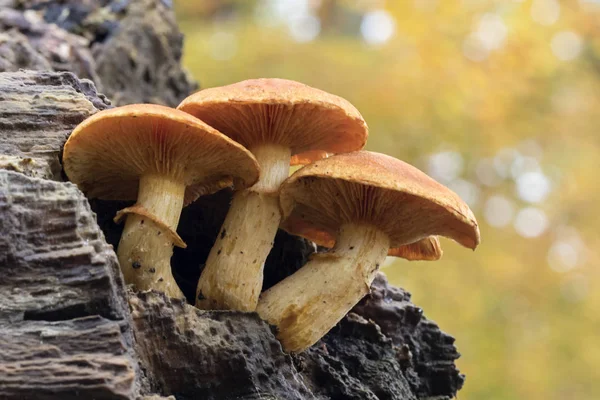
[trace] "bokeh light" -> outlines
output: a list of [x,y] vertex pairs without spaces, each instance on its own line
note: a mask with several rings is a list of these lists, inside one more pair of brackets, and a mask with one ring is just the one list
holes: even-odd
[[395,22],[392,16],[384,10],[376,10],[366,13],[363,17],[360,27],[361,33],[366,43],[372,45],[380,45],[386,43],[394,35],[395,29]]
[[476,209],[478,205],[480,196],[480,190],[477,185],[469,181],[461,179],[457,179],[448,183],[448,187],[456,193],[469,205],[471,209]]
[[289,26],[290,35],[298,42],[308,42],[313,40],[319,35],[320,29],[320,22],[318,18],[313,15],[301,15],[297,17],[290,19]]
[[515,205],[509,198],[499,195],[495,195],[487,199],[484,209],[484,216],[486,221],[490,226],[498,228],[504,227],[510,224],[514,216],[515,210]]
[[552,38],[551,43],[552,51],[557,58],[564,61],[569,61],[575,59],[582,52],[582,40],[577,33],[570,31],[557,32]]
[[533,207],[529,207],[522,209],[517,213],[514,223],[515,229],[519,235],[525,238],[534,238],[539,236],[545,232],[548,227],[549,221],[544,211]]
[[457,152],[448,151],[430,155],[428,162],[428,174],[434,178],[442,182],[447,183],[458,177],[462,173],[463,165],[463,161],[462,156]]
[[539,171],[532,171],[530,172],[526,172],[518,176],[516,180],[517,191],[520,198],[525,201],[531,203],[539,203],[545,200],[549,194],[551,186],[549,180],[546,175]]

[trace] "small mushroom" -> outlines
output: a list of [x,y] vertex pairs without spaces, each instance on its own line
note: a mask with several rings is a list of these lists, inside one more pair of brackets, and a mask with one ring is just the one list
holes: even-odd
[[97,113],[77,126],[64,146],[63,162],[66,175],[89,197],[110,200],[137,200],[136,204],[118,212],[115,221],[127,216],[117,254],[126,282],[134,285],[140,290],[157,289],[172,297],[182,298],[183,294],[173,278],[170,263],[174,245],[181,247],[186,246],[176,232],[182,208],[200,196],[211,193],[228,186],[247,187],[256,182],[259,172],[255,158],[240,145],[211,127],[186,113],[163,106],[140,104],[110,109]]
[[329,252],[315,254],[306,265],[262,294],[257,309],[261,318],[278,327],[278,337],[287,351],[300,352],[315,343],[323,336],[369,292],[375,273],[388,255],[402,256],[409,259],[437,259],[440,255],[439,243],[431,235],[446,236],[473,250],[479,243],[478,225],[469,207],[454,193],[409,164],[382,154],[361,151],[333,156],[316,162],[297,171],[281,187],[280,198],[284,221],[282,227],[291,233],[305,237],[319,244],[333,248]]
[[314,88],[292,81],[280,79],[253,79],[226,86],[202,90],[185,99],[178,108],[199,118],[248,148],[257,157],[261,170],[259,181],[249,189],[236,193],[220,233],[209,255],[198,284],[196,306],[206,309],[230,309],[244,311],[254,311],[262,288],[264,263],[271,249],[281,219],[278,196],[279,186],[289,175],[290,163],[305,163],[324,157],[328,154],[360,150],[366,142],[368,132],[366,124],[359,112],[346,100]]

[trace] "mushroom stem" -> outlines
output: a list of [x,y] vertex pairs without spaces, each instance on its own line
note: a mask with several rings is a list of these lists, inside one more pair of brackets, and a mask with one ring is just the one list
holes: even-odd
[[274,194],[278,195],[279,188],[282,182],[289,176],[291,156],[291,151],[289,147],[277,145],[265,144],[248,148],[258,161],[260,168],[260,176],[258,181],[251,187],[247,190],[265,194]]
[[334,248],[328,252],[315,254],[309,262],[299,270],[262,294],[257,309],[260,317],[278,328],[278,338],[287,352],[301,352],[315,343],[331,329],[368,293],[376,272],[385,259],[390,245],[389,236],[371,225],[347,224],[341,228]]
[[172,297],[183,298],[184,296],[173,278],[170,261],[173,253],[173,241],[183,205],[185,185],[165,176],[155,175],[143,175],[140,180],[137,202],[128,215],[118,248],[117,254],[126,283],[135,285],[138,290],[157,289]]
[[250,149],[259,163],[261,170],[259,181],[249,189],[235,193],[228,213],[214,245],[211,250],[198,284],[196,306],[202,309],[226,309],[244,311],[254,311],[262,288],[264,263],[271,249],[281,218],[278,199],[279,186],[288,177],[291,154],[289,147],[270,145],[261,145]]

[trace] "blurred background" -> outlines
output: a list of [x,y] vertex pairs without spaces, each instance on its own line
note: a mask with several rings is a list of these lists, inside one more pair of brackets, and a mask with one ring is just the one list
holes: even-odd
[[461,357],[457,365],[468,377],[460,399],[600,399],[600,279],[598,266],[600,186],[600,151],[600,0],[363,0],[181,0],[174,2],[185,37],[185,64],[204,88],[259,77],[291,78],[347,98],[359,109],[370,126],[369,150],[384,152],[415,165],[458,193],[473,209],[481,225],[482,244],[474,253],[443,239],[445,253],[442,261],[431,263],[390,259],[384,270],[392,282],[409,290],[428,316],[456,338]]

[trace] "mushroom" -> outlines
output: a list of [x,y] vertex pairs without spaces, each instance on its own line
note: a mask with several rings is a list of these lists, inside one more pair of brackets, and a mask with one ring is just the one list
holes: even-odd
[[315,254],[306,265],[262,294],[257,309],[260,317],[278,328],[278,337],[288,352],[301,352],[318,341],[364,296],[369,293],[375,273],[388,255],[400,256],[410,259],[437,259],[440,255],[439,245],[431,235],[446,236],[473,250],[479,243],[478,225],[470,209],[456,194],[409,164],[382,154],[364,151],[346,154],[336,155],[304,167],[297,171],[282,184],[280,198],[284,221],[282,227],[290,233],[302,236],[328,247],[335,246],[329,252]]
[[186,113],[163,106],[142,104],[119,107],[98,112],[77,126],[64,146],[63,161],[65,173],[89,197],[110,200],[137,200],[136,204],[118,212],[115,221],[128,216],[118,248],[118,258],[126,282],[134,285],[140,290],[157,289],[172,297],[182,298],[183,294],[173,278],[170,263],[174,245],[181,247],[186,246],[176,232],[182,208],[202,195],[211,193],[228,186],[247,187],[255,183],[259,174],[258,165],[254,157],[240,145],[208,125]]
[[271,249],[281,219],[278,196],[279,185],[289,176],[290,163],[307,162],[324,157],[328,154],[353,151],[363,148],[368,135],[367,125],[356,108],[342,98],[296,82],[282,79],[253,79],[226,86],[202,90],[190,96],[177,107],[199,118],[246,147],[256,156],[261,168],[261,174],[258,182],[250,188],[235,194],[230,209],[208,258],[198,284],[196,306],[206,309],[230,309],[244,311],[254,311],[262,288],[264,263]]

